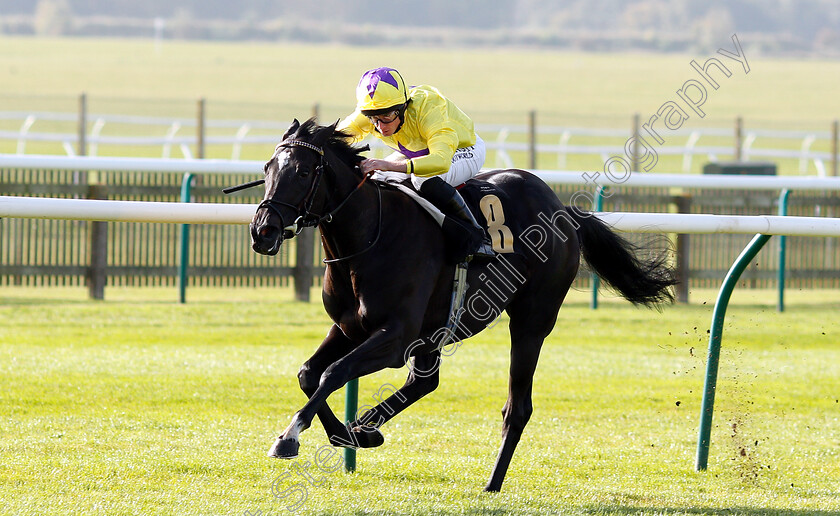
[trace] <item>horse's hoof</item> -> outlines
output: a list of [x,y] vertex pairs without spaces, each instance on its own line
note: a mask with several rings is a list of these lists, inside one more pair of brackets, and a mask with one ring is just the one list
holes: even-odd
[[361,427],[357,426],[347,433],[348,437],[331,436],[329,439],[331,445],[337,447],[341,447],[353,449],[364,448],[372,448],[382,445],[385,441],[384,436],[377,428],[371,427]]
[[385,440],[384,436],[376,427],[355,427],[352,431],[353,437],[358,443],[360,448],[370,448],[377,447],[383,444]]
[[299,441],[296,439],[285,439],[280,436],[275,442],[268,452],[268,456],[274,458],[293,459],[298,456],[299,448]]

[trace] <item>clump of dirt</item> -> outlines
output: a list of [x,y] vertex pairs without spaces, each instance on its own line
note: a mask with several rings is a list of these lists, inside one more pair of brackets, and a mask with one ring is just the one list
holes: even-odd
[[730,431],[730,447],[733,452],[733,456],[729,459],[733,462],[733,468],[743,482],[753,484],[757,484],[761,474],[765,469],[769,470],[771,466],[762,464],[760,457],[759,448],[761,440],[752,438],[748,436],[748,430],[745,422],[750,414],[746,413],[741,416],[737,416],[730,421],[729,425]]

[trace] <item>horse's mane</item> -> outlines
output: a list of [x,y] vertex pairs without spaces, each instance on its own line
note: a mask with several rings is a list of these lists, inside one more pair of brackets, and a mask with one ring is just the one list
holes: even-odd
[[[368,150],[366,146],[358,147],[352,144],[352,135],[342,131],[334,130],[328,138],[324,146],[336,154],[338,158],[353,168],[364,158],[360,154]],[[310,139],[316,134],[325,130],[330,130],[330,126],[319,126],[312,117],[301,124],[295,133],[296,138]]]

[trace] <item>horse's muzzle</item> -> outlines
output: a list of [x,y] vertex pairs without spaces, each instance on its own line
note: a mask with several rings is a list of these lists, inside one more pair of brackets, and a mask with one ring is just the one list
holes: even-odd
[[269,224],[255,225],[253,222],[250,226],[250,231],[252,242],[252,249],[256,252],[264,255],[268,255],[272,256],[277,254],[284,239],[284,231],[280,228]]

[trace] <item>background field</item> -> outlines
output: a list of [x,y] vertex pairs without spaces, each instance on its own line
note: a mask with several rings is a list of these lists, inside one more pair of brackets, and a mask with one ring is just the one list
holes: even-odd
[[[310,105],[316,102],[345,111],[353,108],[355,84],[362,71],[383,64],[400,69],[408,82],[435,84],[471,112],[525,112],[532,109],[588,117],[628,117],[634,113],[651,114],[664,102],[676,98],[676,90],[696,73],[689,64],[692,59],[701,63],[713,56],[732,66],[733,77],[720,79],[721,88],[710,94],[706,107],[710,118],[729,118],[739,114],[749,119],[789,121],[823,120],[840,115],[835,89],[840,82],[840,61],[796,59],[764,59],[750,52],[750,40],[741,40],[751,70],[747,75],[737,62],[716,54],[702,55],[614,54],[557,52],[523,49],[423,49],[274,44],[167,42],[158,47],[150,40],[18,38],[0,38],[0,69],[6,74],[0,93],[61,96],[86,92],[92,96],[150,99],[195,99],[201,97],[223,101]],[[732,41],[721,40],[718,47],[734,51]]]
[[[167,40],[157,47],[152,40],[15,38],[0,38],[0,70],[5,76],[0,88],[0,110],[24,111],[43,110],[76,113],[79,93],[87,92],[90,112],[195,118],[197,98],[206,98],[208,118],[221,119],[286,121],[310,116],[313,104],[319,104],[321,120],[332,121],[347,114],[354,104],[354,87],[362,70],[387,64],[401,70],[409,83],[429,83],[438,86],[481,124],[526,124],[528,111],[537,110],[537,125],[626,129],[629,135],[632,117],[637,112],[645,122],[667,101],[679,101],[676,92],[687,80],[699,78],[689,63],[716,57],[733,71],[731,78],[716,75],[721,88],[709,91],[702,118],[692,112],[683,129],[733,128],[735,116],[743,116],[745,129],[805,130],[828,134],[831,121],[840,117],[836,90],[840,80],[840,61],[799,59],[762,58],[742,35],[741,42],[750,70],[747,75],[739,63],[712,52],[701,55],[635,53],[607,54],[519,49],[425,49],[253,43],[202,43]],[[604,160],[596,155],[559,164],[555,157],[545,156],[539,160],[540,168],[602,169]],[[682,157],[662,156],[655,172],[680,172]],[[623,145],[626,136],[610,138],[576,137],[570,143]],[[783,142],[761,137],[754,146],[799,149],[801,140]],[[702,138],[700,146],[731,146],[731,135]],[[242,157],[261,160],[272,148],[268,143],[262,148],[248,148]],[[32,130],[74,132],[73,120],[64,127],[36,124]],[[799,173],[797,160],[781,160],[782,173]],[[828,136],[820,137],[810,149],[819,152],[829,152]],[[685,145],[686,136],[664,134],[667,145]],[[230,148],[208,150],[208,157],[230,157]],[[160,156],[160,147],[153,149],[133,148],[134,154]],[[0,119],[0,128],[15,131],[21,126],[20,119],[5,125]],[[33,141],[26,152],[53,152]],[[559,135],[543,135],[540,143],[558,144]],[[100,155],[123,155],[121,149],[100,148]],[[732,51],[733,43],[726,37],[717,46]],[[698,156],[691,169],[697,173],[705,160]],[[514,153],[512,158],[525,167],[524,153]],[[125,129],[111,123],[102,134]],[[13,141],[0,151],[15,152]],[[491,154],[488,166],[499,166]],[[508,141],[521,141],[525,136],[512,136]],[[191,134],[187,127],[180,134]]]
[[[384,427],[387,441],[380,449],[360,452],[357,474],[319,472],[314,463],[316,452],[327,443],[319,422],[303,434],[301,456],[294,462],[266,459],[264,451],[305,399],[296,386],[295,372],[324,334],[328,325],[320,305],[291,302],[290,290],[196,289],[188,305],[175,304],[172,289],[110,289],[109,302],[87,302],[83,289],[4,289],[0,306],[0,502],[6,514],[256,514],[291,514],[271,492],[275,480],[280,491],[300,479],[294,468],[306,465],[321,485],[309,487],[297,514],[657,514],[826,515],[840,512],[840,354],[836,318],[840,297],[836,292],[790,291],[787,312],[778,315],[769,303],[772,292],[736,292],[726,325],[709,471],[695,474],[693,463],[713,291],[692,292],[696,305],[668,307],[661,314],[606,298],[597,312],[587,309],[585,292],[573,293],[545,347],[535,381],[535,412],[500,495],[481,494],[500,442],[500,411],[506,391],[507,343],[505,320],[462,346],[443,364],[441,388]],[[362,380],[359,401],[366,404],[383,384],[400,385],[406,370],[390,370]],[[331,400],[339,408],[343,396]]]

